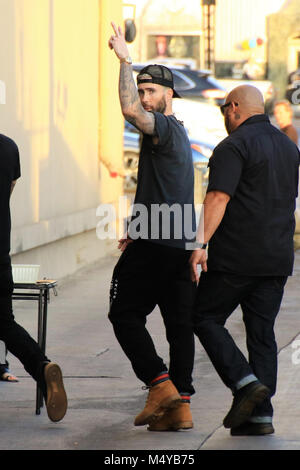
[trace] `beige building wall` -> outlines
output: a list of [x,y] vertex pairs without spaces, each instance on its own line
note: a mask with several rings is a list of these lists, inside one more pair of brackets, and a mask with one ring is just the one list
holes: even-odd
[[[96,208],[103,202],[115,203],[122,192],[122,178],[111,178],[108,169],[109,164],[122,165],[123,155],[123,121],[117,97],[118,81],[118,62],[107,47],[108,35],[104,40],[103,31],[107,35],[111,19],[122,22],[121,0],[32,0],[0,0],[0,58],[1,62],[0,79],[6,84],[6,105],[0,105],[1,133],[8,135],[17,143],[20,153],[22,177],[17,184],[11,199],[12,221],[12,263],[41,263],[41,276],[60,277],[70,273],[110,252],[114,243],[98,240],[96,236]],[[107,127],[106,122],[114,123]],[[106,81],[105,91],[102,85]]]
[[298,54],[300,54],[300,0],[291,0],[290,2],[286,2],[281,11],[268,17],[268,33],[270,38],[268,51],[269,67],[269,77],[275,85],[278,91],[278,98],[284,98],[286,90],[288,74],[294,71],[298,68]]

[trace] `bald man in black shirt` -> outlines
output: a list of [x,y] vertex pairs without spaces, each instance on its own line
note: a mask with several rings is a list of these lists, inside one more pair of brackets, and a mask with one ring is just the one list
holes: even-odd
[[[230,94],[221,108],[229,136],[216,147],[209,162],[210,172],[208,188],[204,204],[204,239],[198,242],[209,243],[208,258],[204,249],[195,250],[190,260],[193,281],[198,279],[197,264],[201,264],[203,270],[198,287],[194,316],[194,329],[225,385],[232,390],[234,397],[231,409],[224,420],[224,426],[231,429],[231,435],[259,435],[273,433],[271,396],[275,394],[277,371],[277,350],[274,332],[274,323],[280,307],[287,278],[292,274],[294,257],[293,240],[295,225],[294,211],[298,188],[299,150],[291,140],[272,125],[264,112],[263,98],[258,89],[249,85],[236,87]],[[224,326],[227,319],[240,304],[242,309],[246,332],[249,361],[243,355]]]

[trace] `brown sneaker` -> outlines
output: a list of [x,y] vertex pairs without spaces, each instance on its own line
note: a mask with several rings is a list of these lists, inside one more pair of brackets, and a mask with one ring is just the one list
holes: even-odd
[[46,402],[46,406],[49,419],[54,422],[60,421],[65,415],[67,410],[67,398],[63,383],[62,373],[60,368],[56,363],[50,362],[45,366],[44,371],[44,376],[46,384],[47,389]]
[[150,424],[148,428],[149,431],[177,431],[181,429],[184,430],[193,428],[192,416],[189,403],[181,403],[177,408],[169,410],[158,420],[155,422]]
[[181,397],[171,380],[167,380],[156,385],[149,387],[149,392],[145,407],[143,411],[135,418],[134,425],[139,426],[149,424],[161,417],[167,410],[178,407],[181,402]]

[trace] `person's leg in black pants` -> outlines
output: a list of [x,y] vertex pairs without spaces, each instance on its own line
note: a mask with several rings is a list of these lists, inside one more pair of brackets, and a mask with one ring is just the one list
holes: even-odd
[[45,362],[49,362],[49,360],[43,353],[36,342],[31,337],[24,328],[15,322],[12,306],[13,283],[10,264],[9,265],[0,266],[0,339],[5,342],[8,350],[20,360],[26,370],[36,381],[40,381],[41,375],[41,365]]
[[[258,379],[266,386],[270,387],[268,395],[251,413],[257,416],[272,417],[272,411],[270,396],[275,392],[277,368],[277,352],[273,328],[276,316],[279,310],[283,293],[284,279],[273,278],[245,277],[224,273],[202,273],[198,289],[194,318],[195,332],[206,350],[216,369],[223,381],[237,396],[239,390],[243,390]],[[224,327],[226,320],[239,304],[242,306],[247,336],[247,345],[249,353],[249,363],[234,342],[228,331]],[[262,393],[266,395],[266,389]]]
[[248,295],[253,286],[253,280],[248,278],[241,279],[237,276],[218,272],[202,272],[198,286],[194,311],[194,330],[199,339],[211,360],[216,370],[226,386],[234,390],[241,379],[247,380],[247,376],[252,376],[253,373],[246,359],[235,343],[225,326],[226,320],[238,306],[243,298]]
[[163,415],[162,418],[148,427],[148,431],[175,431],[193,428],[193,421],[190,406],[190,398],[195,392],[192,382],[192,376],[194,361],[195,344],[192,321],[192,313],[196,290],[196,283],[191,282],[188,260],[191,254],[185,253],[182,258],[174,278],[167,282],[163,292],[162,297],[158,304],[162,314],[166,331],[166,336],[169,343],[169,371],[170,377],[179,392],[181,396],[181,404],[175,409],[170,410]]
[[169,373],[172,380],[179,392],[191,395],[195,393],[194,387],[192,385],[192,375],[194,363],[195,344],[192,320],[192,315],[194,302],[196,291],[196,284],[190,280],[190,274],[188,262],[189,254],[186,261],[181,264],[175,279],[170,281],[164,290],[163,297],[159,302],[159,306],[162,314],[166,330],[166,336],[170,346],[169,353],[170,362],[169,363]]
[[147,316],[153,311],[157,303],[161,272],[157,264],[159,248],[150,243],[139,241],[135,241],[127,246],[126,250],[122,254],[114,270],[110,292],[110,307],[109,318],[113,326],[116,337],[124,352],[130,361],[136,376],[147,385],[160,373],[167,370],[167,366],[157,354],[153,341],[146,327]]
[[0,265],[0,339],[4,341],[9,351],[20,360],[26,370],[37,382],[43,393],[46,403],[47,411],[49,418],[53,421],[60,421],[66,413],[67,407],[67,399],[64,388],[60,369],[58,365],[49,361],[38,345],[23,327],[16,323],[13,314],[12,303],[13,283],[11,266],[10,263],[6,265]]
[[[187,257],[183,250],[175,249],[154,243],[138,240],[128,245],[119,260],[114,270],[110,293],[110,307],[109,318],[112,323],[116,337],[131,363],[136,376],[150,388],[151,398],[157,392],[157,397],[150,400],[150,394],[145,409],[136,417],[135,425],[142,425],[150,423],[152,419],[156,419],[164,413],[159,404],[163,401],[159,388],[157,380],[163,380],[168,381],[161,388],[169,387],[170,391],[166,390],[166,401],[170,397],[176,406],[181,403],[181,397],[170,379],[168,368],[162,359],[158,356],[152,339],[146,328],[146,319],[163,297],[162,293],[168,289],[169,284],[173,282],[177,272],[183,265],[183,256]],[[176,354],[176,361],[178,356],[174,342],[176,320],[172,325],[168,321],[168,336],[172,341],[172,354]],[[192,327],[189,331],[189,339],[193,340]],[[178,338],[178,329],[175,337],[184,343],[184,337]],[[156,400],[158,404],[157,409],[153,404]],[[174,360],[170,368],[174,371]]]
[[[270,397],[274,395],[276,391],[277,373],[277,347],[274,330],[274,326],[275,320],[279,311],[284,291],[284,287],[287,277],[271,277],[261,279],[256,287],[241,304],[243,314],[243,318],[246,328],[247,346],[249,354],[249,363],[254,373],[262,383],[264,383],[270,390]],[[272,422],[273,410],[270,398],[266,398],[253,412],[251,422]]]

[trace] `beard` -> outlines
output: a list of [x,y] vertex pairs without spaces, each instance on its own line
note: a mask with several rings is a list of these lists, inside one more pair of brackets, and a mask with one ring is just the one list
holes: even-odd
[[225,127],[228,134],[228,135],[230,134],[232,130],[230,124],[230,122],[227,116],[225,116]]
[[163,114],[165,111],[167,106],[166,99],[164,96],[157,104],[154,110],[155,111]]

